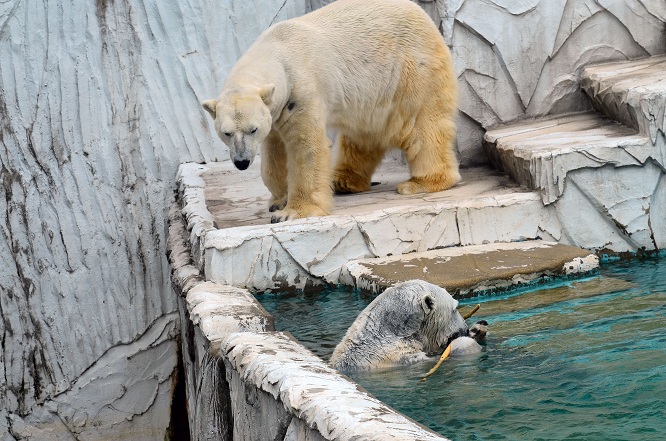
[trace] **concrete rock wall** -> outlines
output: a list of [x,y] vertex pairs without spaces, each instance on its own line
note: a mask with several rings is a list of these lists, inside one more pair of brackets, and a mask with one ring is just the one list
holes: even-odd
[[304,1],[191,0],[166,2],[157,0],[37,1],[8,0],[0,3],[0,244],[0,439],[109,439],[109,434],[124,439],[163,439],[167,430],[177,362],[176,301],[170,285],[165,250],[166,209],[172,197],[174,178],[178,164],[187,161],[209,161],[227,158],[198,102],[216,94],[224,76],[238,56],[269,23],[306,12]]

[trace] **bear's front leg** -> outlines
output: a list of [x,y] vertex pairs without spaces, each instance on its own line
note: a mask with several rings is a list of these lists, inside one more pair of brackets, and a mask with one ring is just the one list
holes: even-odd
[[278,133],[273,129],[266,138],[261,146],[261,175],[264,183],[271,193],[271,197],[269,201],[269,211],[274,212],[283,209],[287,203],[288,190],[287,179],[288,174],[287,165],[287,159],[284,144]]
[[306,112],[300,112],[293,116],[281,133],[285,146],[287,160],[288,180],[288,192],[287,203],[284,209],[275,212],[271,220],[273,223],[300,218],[329,215],[332,204],[332,194],[330,174],[330,157],[329,144],[322,118],[314,117]]

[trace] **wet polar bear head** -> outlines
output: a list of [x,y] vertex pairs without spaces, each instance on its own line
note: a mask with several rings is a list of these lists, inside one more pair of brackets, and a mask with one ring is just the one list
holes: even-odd
[[335,349],[329,362],[332,367],[342,371],[364,370],[414,362],[427,358],[428,353],[439,352],[454,339],[468,334],[468,326],[456,308],[458,303],[445,289],[421,280],[413,280],[391,287],[381,294],[362,311]]
[[219,137],[229,148],[231,160],[239,170],[245,170],[251,165],[262,143],[269,133],[272,125],[272,118],[269,107],[275,87],[271,84],[262,87],[250,86],[239,86],[231,88],[225,88],[218,100],[212,99],[202,102],[202,106],[211,116],[215,122],[215,128]]

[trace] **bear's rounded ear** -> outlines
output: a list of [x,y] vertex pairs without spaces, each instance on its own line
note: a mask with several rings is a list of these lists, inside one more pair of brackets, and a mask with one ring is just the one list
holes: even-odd
[[271,103],[273,95],[275,89],[275,85],[273,84],[266,84],[260,88],[259,94],[263,102],[267,105]]
[[216,117],[216,115],[217,99],[209,99],[202,102],[202,107],[210,114],[213,119],[214,121]]
[[425,313],[428,314],[435,309],[435,301],[432,295],[430,294],[424,294],[422,297],[422,306],[424,310]]

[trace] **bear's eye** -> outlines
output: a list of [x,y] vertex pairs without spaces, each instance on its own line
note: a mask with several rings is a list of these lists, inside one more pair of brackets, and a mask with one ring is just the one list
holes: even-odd
[[250,129],[249,133],[252,134],[256,133],[257,132],[257,128],[255,127],[251,129]]
[[224,132],[224,135],[227,137],[231,137],[232,135],[232,133],[230,132]]

